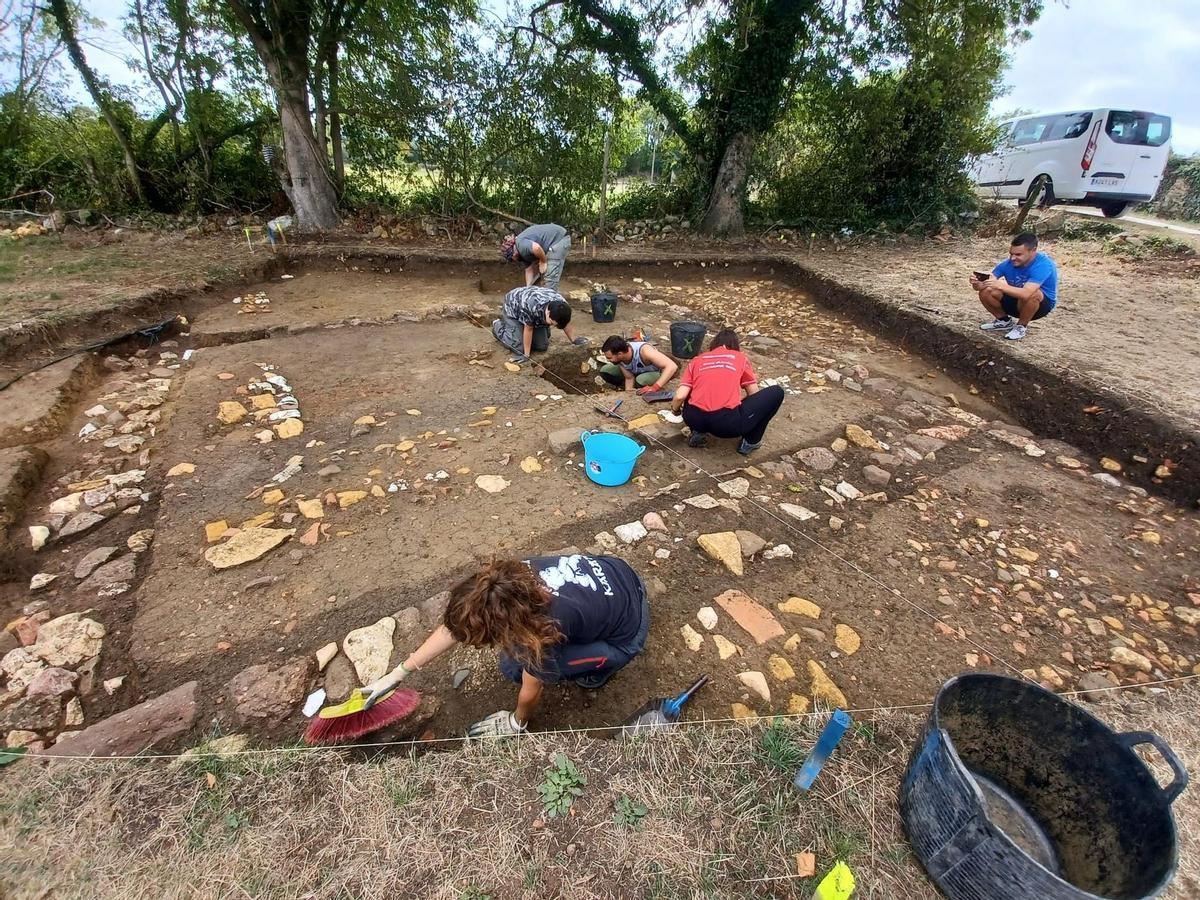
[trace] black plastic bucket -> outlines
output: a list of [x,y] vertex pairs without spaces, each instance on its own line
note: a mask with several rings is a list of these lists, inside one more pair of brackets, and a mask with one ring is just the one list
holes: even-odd
[[[1085,710],[1028,681],[981,673],[952,678],[939,691],[921,743],[915,749],[899,793],[901,814],[916,855],[939,888],[952,900],[1097,900],[1141,900],[1157,896],[1167,886],[1177,867],[1177,835],[1170,805],[1188,785],[1187,773],[1168,746],[1152,732],[1116,733]],[[1153,744],[1174,771],[1174,781],[1163,789],[1132,748],[1143,743]]]
[[707,329],[705,323],[683,321],[672,323],[670,329],[672,355],[678,358],[690,359],[698,355],[702,350],[702,345]]
[[550,341],[550,325],[535,325],[531,341],[531,352],[544,352],[548,350]]
[[614,321],[618,302],[618,295],[611,291],[600,291],[592,294],[590,299],[592,310],[593,320],[598,323],[608,323]]

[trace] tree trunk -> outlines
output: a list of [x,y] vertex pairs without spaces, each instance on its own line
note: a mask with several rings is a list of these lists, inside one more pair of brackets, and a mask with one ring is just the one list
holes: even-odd
[[744,233],[744,205],[750,160],[756,139],[748,133],[739,133],[727,144],[713,184],[708,209],[701,226],[702,234],[721,237],[741,237]]
[[301,232],[321,231],[335,228],[339,223],[336,193],[325,165],[324,151],[317,145],[311,124],[307,85],[302,81],[298,84],[283,86],[280,92],[280,109],[285,155],[291,188],[291,197],[297,219],[297,230]]
[[332,150],[334,182],[339,195],[345,191],[345,161],[341,122],[339,84],[339,64],[336,46],[331,53],[327,62],[329,113],[329,130]]
[[96,75],[87,62],[76,33],[72,10],[66,0],[50,0],[48,8],[54,20],[70,58],[91,98],[96,105],[119,145],[135,196],[142,206],[149,206],[148,197],[133,148],[131,136],[112,110],[104,91]]

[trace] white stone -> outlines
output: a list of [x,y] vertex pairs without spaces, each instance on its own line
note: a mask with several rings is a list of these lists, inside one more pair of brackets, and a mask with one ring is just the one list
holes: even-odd
[[646,537],[649,533],[641,521],[635,521],[616,526],[613,530],[617,538],[626,544],[632,544]]
[[360,684],[366,684],[379,678],[387,672],[393,646],[393,639],[396,623],[393,617],[385,616],[374,624],[350,631],[343,641],[342,649],[354,665]]
[[782,503],[779,508],[787,514],[801,521],[807,521],[817,517],[817,513],[799,505],[787,503]]
[[686,646],[693,652],[698,652],[703,644],[703,636],[694,630],[689,624],[684,624],[680,630]]
[[36,657],[31,648],[17,647],[6,654],[0,661],[0,672],[5,676],[8,693],[20,695],[33,680],[46,667],[45,663]]
[[700,623],[706,630],[711,631],[715,628],[718,623],[718,615],[712,607],[706,606],[697,611],[697,618]]
[[594,543],[601,547],[603,550],[610,551],[616,550],[619,545],[616,537],[611,532],[600,532],[594,536]]
[[862,497],[862,492],[846,481],[841,481],[836,486],[837,493],[849,500],[854,500]]
[[51,666],[72,668],[100,653],[106,630],[102,624],[85,616],[81,611],[62,616],[42,624],[39,628],[36,641],[31,649],[36,656]]
[[769,686],[764,675],[758,671],[749,671],[747,672],[742,672],[737,675],[739,681],[750,690],[756,694],[763,700],[769,704],[771,700],[771,694]]
[[655,558],[664,560],[669,558],[671,554],[669,549],[664,548],[658,548],[655,552]]
[[794,557],[794,552],[787,543],[782,543],[766,550],[762,554],[762,558],[770,560],[777,559],[790,559]]
[[476,486],[490,494],[498,493],[506,489],[511,484],[508,480],[498,475],[480,475],[475,480]]
[[48,512],[52,515],[67,515],[75,513],[79,511],[82,505],[83,499],[83,492],[76,492],[67,495],[52,502],[49,507]]
[[687,505],[697,509],[708,510],[716,508],[719,504],[715,498],[708,494],[702,494],[689,498],[685,498],[682,502]]
[[750,483],[748,479],[743,477],[739,477],[730,480],[718,483],[718,488],[729,496],[738,499],[746,497],[749,493],[750,487]]
[[32,576],[29,587],[30,593],[39,591],[47,587],[60,576],[58,574],[38,573]]
[[44,547],[50,535],[50,529],[46,526],[37,525],[30,526],[28,530],[30,535],[32,550],[36,551]]

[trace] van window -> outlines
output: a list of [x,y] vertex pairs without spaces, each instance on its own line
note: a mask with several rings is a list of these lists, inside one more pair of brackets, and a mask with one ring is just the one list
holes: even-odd
[[1091,111],[1081,113],[1069,113],[1055,117],[1044,140],[1060,140],[1077,138],[1085,134],[1091,122],[1092,116]]
[[1106,132],[1113,141],[1120,144],[1147,146],[1162,146],[1170,139],[1171,119],[1166,116],[1143,112],[1114,110],[1109,113],[1106,125]]
[[1035,143],[1041,140],[1056,117],[1052,116],[1047,116],[1022,120],[1016,123],[1011,143],[1016,146],[1020,146]]

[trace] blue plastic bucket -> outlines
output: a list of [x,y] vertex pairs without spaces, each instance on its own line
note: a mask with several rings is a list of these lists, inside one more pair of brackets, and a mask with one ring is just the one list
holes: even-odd
[[638,458],[646,448],[632,439],[623,435],[609,432],[599,432],[583,431],[580,438],[585,452],[585,470],[589,479],[598,484],[605,486],[616,486],[626,483],[630,478]]

